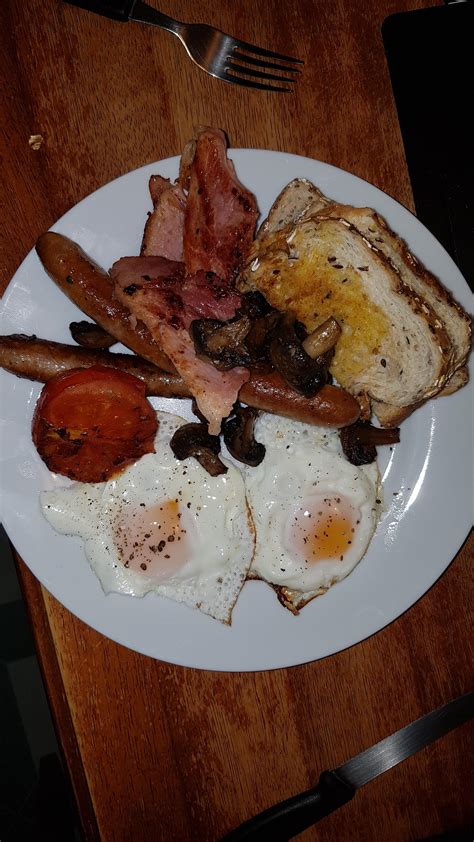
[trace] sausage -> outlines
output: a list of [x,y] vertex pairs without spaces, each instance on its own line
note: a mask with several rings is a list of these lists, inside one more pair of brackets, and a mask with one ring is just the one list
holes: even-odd
[[[190,397],[190,391],[178,375],[161,371],[147,361],[133,355],[111,353],[107,351],[96,351],[20,335],[0,337],[0,366],[19,376],[45,382],[58,373],[74,368],[87,367],[93,365],[107,365],[118,368],[136,376],[145,382],[147,396],[178,397]],[[357,401],[345,391],[334,386],[326,385],[310,400],[291,389],[276,372],[262,374],[252,373],[250,381],[242,386],[239,397],[244,402],[256,408],[310,424],[338,427],[343,427],[351,424],[358,419],[360,410]]]
[[347,426],[355,422],[359,418],[360,408],[356,399],[343,389],[330,385],[324,385],[313,398],[308,398],[292,389],[276,371],[262,374],[252,372],[250,380],[242,386],[239,395],[240,399],[252,407],[306,423],[337,428]]
[[147,361],[132,354],[113,353],[83,348],[39,339],[34,336],[13,335],[0,337],[0,366],[18,376],[44,383],[56,375],[74,368],[85,368],[95,365],[105,365],[119,369],[137,377],[145,382],[147,396],[177,397],[190,397],[191,393],[179,375],[163,371]]
[[47,232],[39,236],[36,246],[37,253],[47,273],[60,288],[82,311],[96,322],[106,331],[132,350],[158,367],[167,371],[175,372],[174,366],[152,337],[147,327],[141,321],[135,322],[129,311],[114,297],[114,284],[110,276],[89,258],[76,243],[59,233]]

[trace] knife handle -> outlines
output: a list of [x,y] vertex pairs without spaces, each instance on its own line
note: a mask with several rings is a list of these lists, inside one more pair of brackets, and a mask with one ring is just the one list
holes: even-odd
[[355,795],[355,788],[344,781],[333,771],[325,771],[321,773],[317,787],[306,791],[279,803],[253,817],[222,838],[221,842],[239,842],[243,840],[252,840],[252,842],[285,842],[301,832],[346,803]]
[[135,4],[135,0],[63,0],[70,4],[107,17],[116,20],[123,22],[129,21],[131,15]]

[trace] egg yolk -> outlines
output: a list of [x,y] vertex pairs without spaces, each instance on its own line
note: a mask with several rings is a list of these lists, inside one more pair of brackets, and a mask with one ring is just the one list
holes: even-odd
[[310,564],[326,560],[343,560],[346,552],[353,542],[355,531],[360,520],[360,512],[346,499],[338,495],[330,497],[314,497],[304,500],[295,510],[291,519],[287,522],[284,539],[285,548],[292,555]]
[[114,525],[114,542],[119,554],[119,558],[126,568],[153,578],[159,581],[171,578],[183,567],[190,555],[188,529],[184,521],[178,500],[166,500],[148,507],[142,503],[138,507],[123,505]]

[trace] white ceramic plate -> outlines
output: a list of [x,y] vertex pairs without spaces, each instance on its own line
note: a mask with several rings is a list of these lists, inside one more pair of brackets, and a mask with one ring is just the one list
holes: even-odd
[[[381,463],[386,509],[366,556],[348,578],[308,605],[297,618],[280,606],[271,588],[260,582],[246,583],[234,611],[232,627],[226,627],[201,613],[151,594],[141,600],[114,594],[105,596],[85,557],[80,539],[57,535],[42,516],[38,502],[39,490],[51,487],[54,481],[31,443],[30,424],[40,385],[0,372],[0,377],[1,463],[1,519],[15,547],[44,586],[73,613],[106,636],[137,651],[173,663],[212,670],[247,671],[287,667],[328,656],[373,634],[404,612],[437,580],[459,549],[471,525],[472,478],[471,474],[472,388],[466,388],[452,396],[428,403],[403,424],[401,444],[392,450],[382,449]],[[372,207],[384,215],[392,228],[407,240],[414,253],[439,277],[469,311],[473,301],[466,282],[444,249],[414,216],[383,192],[354,176],[322,162],[277,152],[244,149],[229,151],[242,182],[255,192],[263,217],[282,187],[294,177],[306,176],[331,197],[345,203]],[[138,253],[149,203],[147,184],[152,172],[175,178],[178,170],[178,158],[172,158],[138,169],[108,184],[78,204],[53,227],[76,241],[100,264],[107,268],[120,256]],[[68,323],[81,314],[48,278],[33,250],[20,266],[6,292],[0,317],[0,332],[33,334],[58,341],[70,341]],[[155,405],[186,416],[187,401],[156,401]]]

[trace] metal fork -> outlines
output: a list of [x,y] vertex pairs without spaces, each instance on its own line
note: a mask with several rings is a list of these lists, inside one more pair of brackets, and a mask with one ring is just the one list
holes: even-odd
[[[190,58],[202,69],[209,74],[226,82],[248,87],[271,91],[290,92],[296,77],[290,75],[300,73],[299,65],[303,64],[302,60],[270,51],[234,38],[215,28],[204,24],[187,24],[174,19],[160,12],[141,0],[65,0],[65,2],[122,22],[132,20],[160,27],[176,35],[184,46]],[[276,70],[289,75],[281,75],[271,72]]]

